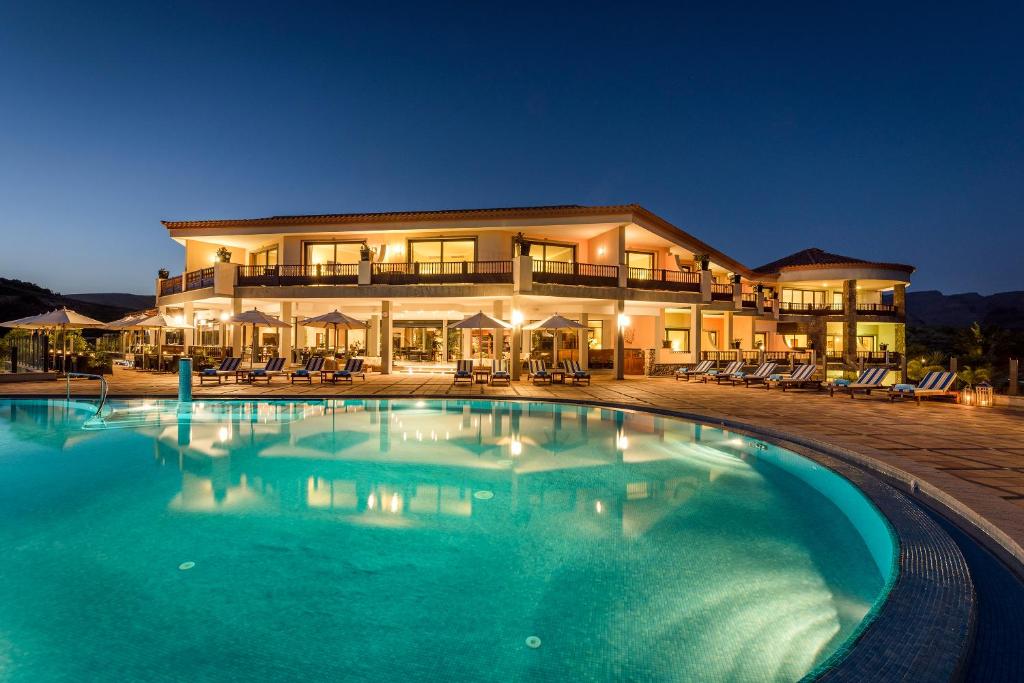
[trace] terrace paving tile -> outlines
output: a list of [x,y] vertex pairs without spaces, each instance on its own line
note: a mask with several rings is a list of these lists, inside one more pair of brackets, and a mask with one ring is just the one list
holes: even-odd
[[[193,387],[194,397],[249,398],[388,396],[429,396],[587,400],[697,414],[711,421],[729,420],[841,447],[929,484],[983,518],[990,527],[985,533],[1003,535],[1004,546],[1012,545],[1014,554],[1024,557],[1024,414],[1001,409],[983,409],[942,402],[890,402],[882,395],[830,398],[824,392],[762,390],[675,381],[671,378],[628,378],[620,382],[596,372],[592,386],[536,385],[522,380],[504,388],[476,384],[453,386],[448,376],[407,374],[371,375],[350,385],[291,384],[285,379],[257,385],[226,383]],[[110,396],[176,396],[178,376],[152,374],[117,368],[109,382]],[[64,396],[65,383],[52,381],[0,385],[0,396]],[[74,381],[71,385],[74,396],[97,396],[98,388],[94,381]]]

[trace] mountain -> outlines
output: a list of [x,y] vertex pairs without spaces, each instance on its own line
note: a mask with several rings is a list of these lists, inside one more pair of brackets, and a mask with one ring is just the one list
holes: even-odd
[[118,307],[133,310],[141,310],[155,307],[155,296],[124,293],[82,293],[64,295],[68,298],[90,303]]
[[[85,315],[104,322],[108,322],[119,318],[132,311],[137,310],[146,306],[128,306],[94,302],[65,296],[34,284],[14,279],[0,278],[0,322],[42,313],[64,306]],[[106,295],[93,295],[101,297]]]
[[941,327],[967,327],[977,321],[984,326],[989,325],[1009,329],[1024,330],[1024,291],[1005,292],[986,296],[975,293],[947,295],[935,290],[908,293],[906,299],[908,324],[918,326]]

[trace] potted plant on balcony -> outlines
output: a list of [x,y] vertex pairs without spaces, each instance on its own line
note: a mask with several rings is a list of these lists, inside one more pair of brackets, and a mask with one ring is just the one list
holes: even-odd
[[710,256],[707,254],[698,254],[694,256],[694,265],[698,267],[702,271],[709,270],[710,262]]
[[731,277],[731,282],[734,284],[741,284],[742,280],[742,276],[738,273],[734,273]]
[[160,268],[158,271],[158,278],[163,280],[164,279],[168,279],[170,275],[168,268]]
[[375,254],[375,250],[371,248],[365,242],[360,245],[360,257],[361,261],[370,261]]
[[520,255],[525,256],[529,256],[530,254],[531,243],[527,240],[521,231],[514,236],[513,241],[517,248]]
[[231,253],[229,249],[223,246],[222,246],[217,249],[216,254],[217,259],[223,263],[229,263],[231,259]]

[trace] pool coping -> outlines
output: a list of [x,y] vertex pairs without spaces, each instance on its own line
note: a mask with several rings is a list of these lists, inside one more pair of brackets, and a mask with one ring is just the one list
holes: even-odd
[[[417,399],[469,401],[478,400],[554,403],[582,405],[677,418],[741,433],[773,443],[815,461],[853,483],[885,516],[897,536],[899,574],[879,610],[838,660],[825,669],[808,675],[819,681],[847,681],[962,680],[970,654],[976,620],[977,602],[967,563],[953,539],[906,495],[887,481],[908,487],[911,497],[920,492],[920,484],[907,473],[882,464],[867,456],[822,442],[727,419],[713,419],[699,414],[656,407],[583,399],[512,397],[455,397],[445,394],[416,394]],[[265,397],[203,396],[202,400],[255,401],[390,400],[411,398],[400,394],[345,395],[336,397],[284,396]],[[940,507],[951,511],[954,523],[978,524],[975,519],[959,519],[962,513],[938,500]],[[116,400],[148,399],[176,400],[171,396],[117,395]],[[61,398],[36,395],[28,398],[39,400]]]

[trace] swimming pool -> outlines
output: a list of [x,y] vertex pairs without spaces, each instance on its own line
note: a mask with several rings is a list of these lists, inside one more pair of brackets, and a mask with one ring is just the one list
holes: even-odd
[[816,463],[748,436],[666,417],[578,405],[480,400],[199,401],[185,410],[167,401],[112,402],[104,420],[91,419],[92,405],[57,401],[0,401],[0,627],[0,680],[247,680],[427,678],[482,680],[796,680],[835,659],[884,599],[895,573],[896,543],[884,519],[853,485]]

